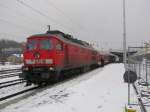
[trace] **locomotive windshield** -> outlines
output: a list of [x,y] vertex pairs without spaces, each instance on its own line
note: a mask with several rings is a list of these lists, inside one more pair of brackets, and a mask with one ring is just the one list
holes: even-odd
[[32,40],[28,42],[27,45],[27,50],[31,50],[36,49],[37,42],[35,41],[37,40]]
[[40,43],[40,49],[46,50],[50,50],[52,47],[51,41],[49,40],[41,40]]

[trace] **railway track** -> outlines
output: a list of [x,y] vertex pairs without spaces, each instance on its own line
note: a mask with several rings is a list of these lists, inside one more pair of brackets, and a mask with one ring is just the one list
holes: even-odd
[[[26,93],[30,91],[32,91],[36,89],[42,89],[42,90],[47,88],[51,88],[55,86],[59,85],[68,81],[73,80],[79,77],[84,74],[86,73],[82,73],[80,75],[78,74],[75,75],[75,74],[69,77],[66,77],[62,80],[56,83],[52,83],[40,86],[38,86],[27,89],[14,93],[11,94],[0,98],[0,101],[4,101],[11,98],[15,97],[22,94]],[[90,71],[86,72],[87,73],[92,71]]]
[[[77,76],[69,78],[67,78],[59,82],[55,83],[48,84],[40,86],[38,86],[27,89],[14,93],[0,98],[0,102],[3,101],[5,101],[6,100],[14,97],[28,92],[30,91],[34,91],[33,90],[42,88],[43,89],[49,87],[49,86],[52,87],[56,85],[58,85],[65,82],[69,80],[73,80],[71,79],[75,78],[79,76],[78,74]],[[6,81],[6,83],[7,83],[7,82]]]
[[17,76],[21,73],[21,69],[11,69],[7,70],[4,70],[0,71],[0,79],[12,77]]
[[8,95],[4,97],[0,98],[0,101],[3,101],[10,98],[20,95],[27,92],[32,91],[41,87],[37,86],[37,87],[33,87],[28,89],[23,90],[19,92],[14,93],[10,95]]
[[0,73],[1,74],[11,73],[16,72],[20,72],[22,70],[20,69],[8,69],[6,70],[1,70]]
[[12,77],[19,76],[19,74],[22,72],[17,72],[19,73],[13,73],[5,75],[3,74],[4,75],[0,75],[0,79]]
[[21,79],[16,79],[18,80],[13,80],[5,82],[0,83],[0,89],[3,88],[15,85],[26,82],[25,80]]
[[15,80],[8,81],[4,82],[1,82],[0,85],[9,83],[22,80],[24,79],[17,79]]
[[[144,104],[143,103],[142,99],[139,97],[138,96],[138,101],[140,106],[141,112],[147,112],[147,111]],[[133,87],[137,95],[139,95],[139,93],[135,84],[132,84]]]

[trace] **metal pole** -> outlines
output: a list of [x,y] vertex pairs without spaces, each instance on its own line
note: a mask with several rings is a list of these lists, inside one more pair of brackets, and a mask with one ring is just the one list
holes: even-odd
[[141,61],[139,64],[139,78],[141,78]]
[[[128,82],[128,105],[130,105],[130,78],[129,78],[129,74],[128,74],[128,80],[129,82]],[[130,53],[130,48],[128,47],[128,53]],[[130,57],[130,54],[128,54],[128,60],[129,60]],[[129,64],[129,61],[128,61],[128,64]],[[129,73],[129,72],[128,72]]]
[[148,48],[147,50],[148,45],[149,44],[145,43],[145,66],[146,78],[146,84],[148,87],[148,74],[147,65],[148,65],[147,61],[147,57],[146,56],[147,52]]
[[[126,12],[125,8],[126,4],[125,5],[125,0],[123,0],[123,52],[124,50],[123,55],[123,59],[124,63],[125,71],[127,71],[127,58],[126,45]],[[128,105],[130,105],[130,82],[128,82]],[[128,81],[130,81],[129,76],[128,74]],[[129,49],[128,47],[128,52],[130,53]],[[127,54],[129,55],[131,54]]]
[[50,25],[47,25],[48,29],[49,32],[50,30]]
[[127,56],[126,49],[126,17],[125,4],[125,0],[123,0],[123,49],[124,53],[123,54],[123,58],[125,69],[126,71],[127,69],[127,61],[126,63],[127,59],[126,61]]

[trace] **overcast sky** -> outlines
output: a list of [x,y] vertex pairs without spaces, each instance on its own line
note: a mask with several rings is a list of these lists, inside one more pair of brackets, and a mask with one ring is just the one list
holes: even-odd
[[[47,29],[46,25],[50,24],[52,30],[58,29],[66,33],[70,33],[76,38],[88,41],[88,42],[97,44],[100,49],[122,49],[123,28],[122,23],[123,20],[122,15],[122,0],[0,0],[0,38],[6,38],[15,40],[20,41],[25,41],[28,36],[34,34],[41,33],[45,33]],[[149,41],[150,35],[150,0],[126,0],[126,13],[127,33],[127,37],[128,45],[133,46],[141,46],[143,42]]]

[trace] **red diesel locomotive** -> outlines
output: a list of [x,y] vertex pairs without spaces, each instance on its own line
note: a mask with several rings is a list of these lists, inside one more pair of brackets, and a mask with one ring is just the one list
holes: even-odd
[[31,36],[27,39],[26,49],[23,54],[23,59],[24,65],[22,68],[22,74],[20,77],[26,80],[28,85],[32,83],[36,84],[47,83],[45,82],[55,81],[63,77],[63,73],[61,72],[72,70],[76,70],[78,69],[84,71],[92,67],[99,66],[104,64],[104,59],[102,55],[100,54],[90,45],[87,42],[76,39],[69,35],[59,31],[52,31],[48,30],[46,34],[39,34]]

